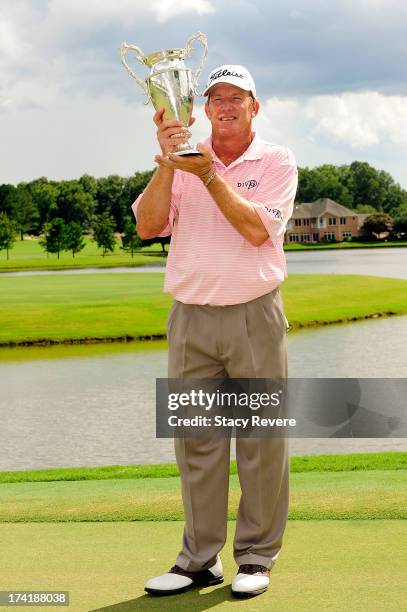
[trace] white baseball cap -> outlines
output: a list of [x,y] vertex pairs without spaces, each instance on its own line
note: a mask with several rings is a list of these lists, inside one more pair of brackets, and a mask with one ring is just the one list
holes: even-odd
[[228,83],[236,86],[244,90],[251,92],[254,98],[256,98],[256,92],[254,80],[248,70],[244,67],[240,65],[223,65],[213,69],[209,75],[206,88],[203,94],[204,96],[208,95],[209,89],[213,86],[219,83]]

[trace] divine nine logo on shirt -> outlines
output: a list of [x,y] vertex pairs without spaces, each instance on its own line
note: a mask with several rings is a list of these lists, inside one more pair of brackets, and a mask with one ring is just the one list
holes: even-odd
[[258,183],[255,179],[250,179],[245,181],[239,182],[237,182],[237,186],[238,188],[243,187],[250,189],[257,187]]
[[280,210],[278,209],[272,208],[274,209],[269,208],[266,206],[265,205],[266,210],[276,219],[283,221],[283,216]]

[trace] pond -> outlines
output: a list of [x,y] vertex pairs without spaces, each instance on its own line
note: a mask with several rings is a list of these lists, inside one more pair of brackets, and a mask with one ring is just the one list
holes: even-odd
[[[286,251],[286,257],[289,274],[355,274],[380,276],[407,279],[407,247],[373,248],[364,248],[349,249],[334,249],[306,251]],[[155,272],[163,271],[164,264],[158,263],[139,267],[93,268],[88,268],[72,270],[58,270],[24,271],[3,273],[7,275],[20,276],[28,276],[64,274],[89,274],[110,272],[115,273],[125,272],[132,273]]]
[[[159,341],[142,343],[13,348],[0,349],[2,443],[0,453],[0,470],[11,470],[50,467],[174,462],[172,440],[155,438],[155,378],[166,376],[167,361],[166,342]],[[296,377],[405,377],[407,361],[407,316],[399,316],[292,332],[288,333],[289,376]],[[407,439],[290,439],[291,453],[295,455],[390,450],[407,450]]]

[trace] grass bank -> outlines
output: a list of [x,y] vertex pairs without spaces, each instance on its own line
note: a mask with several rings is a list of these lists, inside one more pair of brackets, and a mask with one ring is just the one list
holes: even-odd
[[[184,518],[179,477],[149,478],[40,482],[5,483],[0,485],[0,522],[38,522],[129,521],[180,521]],[[308,472],[292,473],[290,480],[290,500],[289,519],[301,520],[407,519],[407,474],[405,470],[373,470],[369,471]],[[228,519],[236,519],[240,495],[239,477],[234,473],[230,478]]]
[[[145,273],[138,275],[100,273],[102,274],[24,277],[0,277],[0,345],[117,340],[126,340],[164,337],[167,313],[172,300],[170,295],[163,294],[163,273]],[[290,275],[282,288],[287,316],[292,328],[298,328],[353,321],[366,318],[407,313],[407,281],[403,280],[368,276],[344,275]]]
[[[135,253],[133,257],[120,249],[121,241],[116,241],[115,251],[103,257],[95,242],[88,237],[85,238],[86,245],[84,249],[73,258],[71,253],[65,251],[60,253],[60,259],[54,254],[47,255],[39,245],[37,239],[27,239],[15,243],[13,249],[9,251],[10,260],[6,259],[6,251],[0,251],[0,272],[7,272],[27,270],[59,270],[92,267],[112,267],[123,266],[128,267],[144,265],[151,263],[164,263],[165,259],[160,245],[156,244],[143,248]],[[407,241],[379,241],[377,242],[351,242],[311,244],[292,243],[284,245],[284,250],[288,251],[295,250],[318,250],[347,249],[401,247],[407,246]]]
[[13,248],[9,253],[9,259],[7,260],[5,251],[0,251],[0,272],[7,272],[27,270],[57,270],[93,267],[114,267],[123,266],[127,267],[138,266],[154,263],[164,263],[162,251],[159,244],[144,248],[136,252],[133,257],[120,249],[121,241],[116,241],[115,251],[103,257],[95,242],[86,236],[84,249],[73,258],[70,252],[62,251],[58,260],[56,253],[47,255],[39,245],[37,239],[27,239],[15,243]]
[[[32,470],[4,471],[0,473],[0,483],[36,482],[92,480],[121,479],[166,478],[179,476],[179,472],[175,463],[169,464],[121,465],[87,467],[69,467]],[[290,473],[321,472],[360,471],[385,470],[407,470],[407,452],[379,452],[372,453],[328,454],[304,456],[291,456],[290,461]],[[234,476],[237,472],[236,461],[232,460],[229,473]]]
[[[0,473],[0,521],[11,522],[46,521],[177,521],[183,519],[183,513],[178,470],[175,464],[110,466],[88,468],[64,468],[7,472]],[[403,519],[407,519],[407,453],[397,452],[291,457],[291,486],[290,519],[300,520]],[[230,469],[229,519],[236,518],[240,489],[235,460]]]

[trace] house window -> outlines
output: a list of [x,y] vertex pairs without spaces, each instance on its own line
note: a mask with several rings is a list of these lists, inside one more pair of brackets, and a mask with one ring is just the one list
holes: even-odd
[[345,231],[341,233],[343,234],[342,235],[343,239],[350,238],[352,237],[352,232],[350,231]]
[[319,234],[317,233],[313,233],[312,235],[312,239],[314,242],[318,242],[319,238]]
[[299,242],[299,234],[290,234],[289,239],[290,242]]
[[319,227],[326,227],[326,219],[320,218],[319,221]]
[[328,224],[331,225],[336,225],[336,218],[334,217],[330,217],[328,220]]
[[295,219],[295,226],[301,226],[301,219]]
[[326,232],[324,235],[324,240],[329,241],[335,240],[335,233],[333,232]]
[[304,242],[309,242],[310,238],[310,234],[308,233],[305,233],[301,234],[301,241]]
[[346,224],[346,217],[340,217],[340,224]]
[[310,224],[310,219],[306,219],[306,217],[303,221],[303,225],[305,226],[309,226]]

